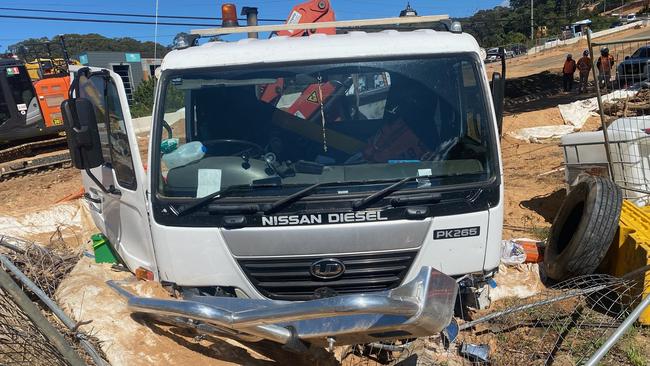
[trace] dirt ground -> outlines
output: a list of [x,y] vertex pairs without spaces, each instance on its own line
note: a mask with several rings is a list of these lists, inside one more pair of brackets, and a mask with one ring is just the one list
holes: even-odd
[[[507,107],[503,125],[504,136],[501,141],[501,147],[504,172],[505,194],[504,239],[525,236],[531,236],[538,239],[544,239],[559,207],[566,194],[563,167],[563,152],[558,140],[542,144],[534,144],[509,137],[507,133],[523,128],[550,125],[562,125],[564,122],[558,108],[551,106],[536,110],[518,112],[518,106]],[[596,130],[600,124],[599,118],[591,117],[582,129],[586,131]],[[575,99],[576,95],[562,95],[557,98],[567,102]]]
[[39,174],[16,178],[0,182],[0,215],[5,215],[9,214],[16,215],[49,207],[70,194],[77,192],[82,187],[80,171],[71,168],[50,171]]

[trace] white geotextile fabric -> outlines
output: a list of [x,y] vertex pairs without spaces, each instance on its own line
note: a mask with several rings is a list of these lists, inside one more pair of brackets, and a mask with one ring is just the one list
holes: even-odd
[[509,133],[510,136],[516,139],[536,143],[541,143],[552,140],[558,139],[562,136],[574,132],[576,128],[570,125],[551,125],[547,126],[540,126],[520,129]]
[[[580,100],[567,104],[558,105],[558,108],[565,123],[566,124],[574,126],[578,129],[581,129],[591,115],[598,116],[598,106],[597,97],[587,99]],[[603,102],[610,102],[614,100],[623,99],[634,96],[639,91],[635,90],[617,90],[602,97]]]

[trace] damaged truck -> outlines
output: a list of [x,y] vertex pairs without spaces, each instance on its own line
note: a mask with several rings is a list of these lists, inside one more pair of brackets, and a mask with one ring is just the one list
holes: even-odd
[[[499,144],[499,117],[503,100],[501,75],[495,72],[490,88],[479,44],[456,23],[444,22],[444,29],[361,31],[210,42],[178,42],[186,47],[167,53],[159,71],[149,140],[136,134],[121,77],[109,69],[83,67],[75,73],[68,100],[62,106],[73,166],[83,171],[84,196],[94,220],[126,267],[140,278],[158,281],[176,298],[148,298],[135,295],[119,282],[110,283],[128,302],[129,310],[202,332],[252,341],[271,340],[299,352],[307,347],[358,344],[430,336],[452,325],[458,294],[488,282],[499,266],[503,219],[503,183]],[[428,17],[416,17],[408,22],[432,22]],[[148,149],[146,165],[139,150]],[[294,24],[295,29],[311,29],[303,24]],[[251,32],[244,27],[231,32]]]

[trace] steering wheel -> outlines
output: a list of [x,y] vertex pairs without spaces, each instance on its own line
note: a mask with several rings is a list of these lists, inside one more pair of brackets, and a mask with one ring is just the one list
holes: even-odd
[[265,151],[259,144],[252,142],[244,140],[234,139],[215,139],[211,140],[202,141],[202,144],[207,147],[213,145],[225,144],[229,144],[244,145],[249,147],[229,155],[232,156],[241,156],[248,152],[252,154],[253,150],[259,152],[259,155],[263,155]]

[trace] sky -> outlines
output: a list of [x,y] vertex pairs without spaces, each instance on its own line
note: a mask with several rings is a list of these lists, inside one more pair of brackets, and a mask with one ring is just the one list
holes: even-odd
[[[0,18],[0,52],[4,52],[8,46],[27,38],[49,36],[65,33],[97,33],[110,37],[130,37],[143,41],[154,40],[155,29],[154,25],[135,25],[67,22],[23,19]],[[134,14],[155,14],[156,0],[11,0],[1,0],[0,7],[21,8],[44,10],[102,12],[114,12]],[[389,17],[398,16],[400,10],[405,7],[407,0],[330,0],[338,20]],[[453,17],[460,17],[470,15],[481,9],[485,9],[504,4],[504,0],[410,0],[411,6],[421,15],[448,14]],[[158,15],[210,16],[219,17],[222,1],[212,0],[158,0]],[[229,1],[238,5],[238,11],[244,6],[258,6],[260,18],[285,19],[293,6],[303,0],[244,0],[242,1]],[[165,45],[170,44],[175,34],[206,26],[158,26],[158,41]],[[0,15],[22,15],[48,17],[93,18],[93,16],[86,15],[0,10]],[[137,20],[135,18],[126,18],[99,16],[94,18]],[[176,20],[176,22],[195,22],[188,20]],[[196,20],[201,23],[210,21]]]

